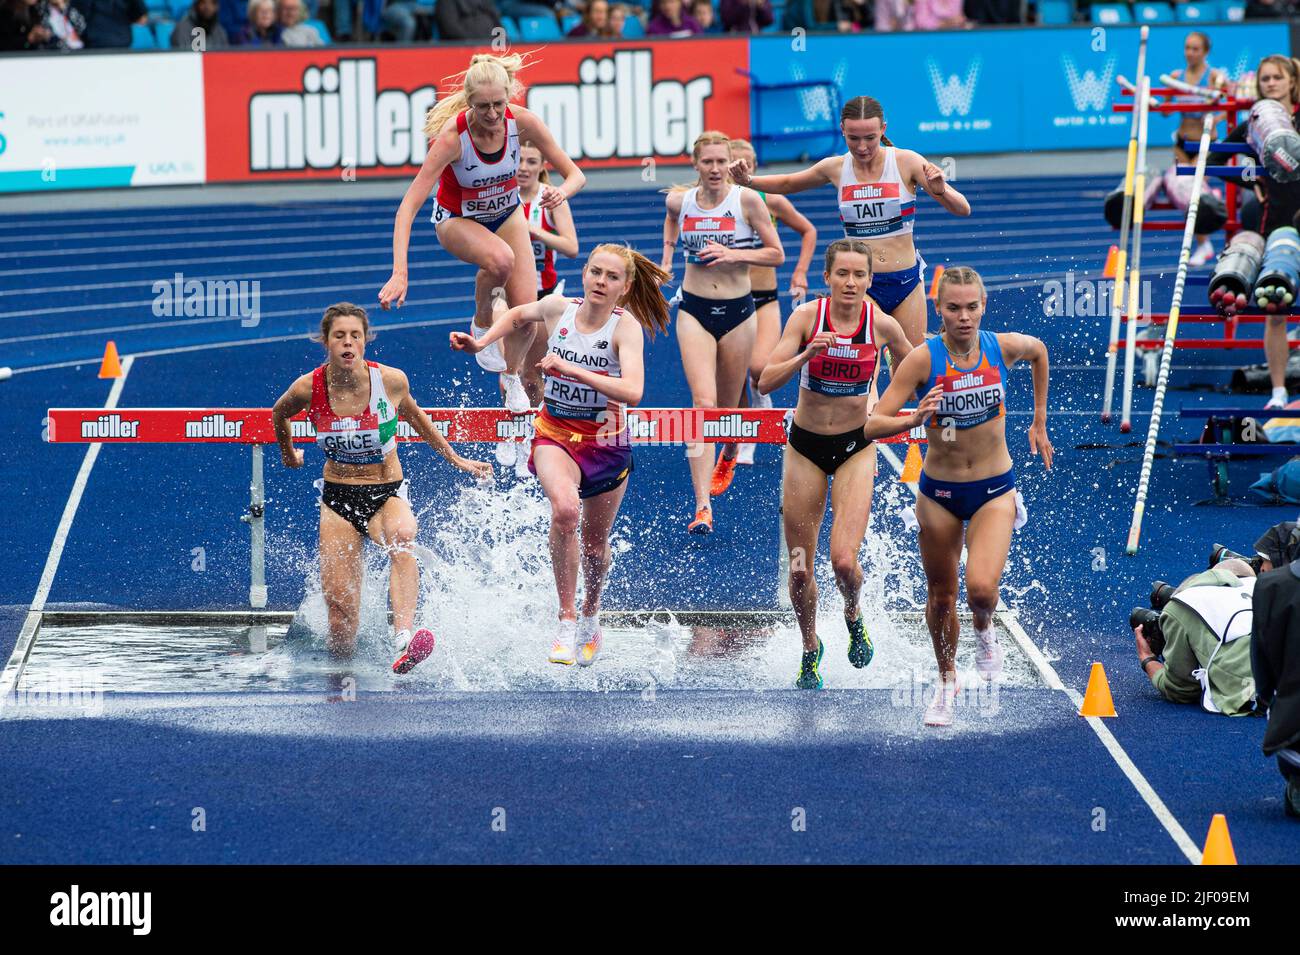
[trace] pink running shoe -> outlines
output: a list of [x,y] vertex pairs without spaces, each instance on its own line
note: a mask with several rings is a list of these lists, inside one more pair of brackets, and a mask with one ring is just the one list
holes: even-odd
[[408,672],[431,655],[435,645],[435,636],[429,629],[420,629],[410,638],[405,647],[399,647],[400,653],[392,668],[395,673],[404,674]]

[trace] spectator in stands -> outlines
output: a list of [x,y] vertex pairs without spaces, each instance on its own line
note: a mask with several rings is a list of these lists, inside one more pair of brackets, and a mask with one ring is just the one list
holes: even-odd
[[280,29],[280,43],[287,47],[311,47],[324,45],[323,39],[316,29],[303,22],[307,19],[306,10],[301,0],[278,0],[276,11],[278,25]]
[[201,38],[202,42],[197,45],[197,51],[228,48],[230,44],[229,37],[219,18],[219,0],[195,0],[175,26],[171,40],[171,47],[178,49],[196,49],[196,42]]
[[968,21],[963,10],[963,0],[913,0],[913,25],[916,30],[951,30],[969,28],[974,25]]
[[81,49],[84,45],[81,35],[86,24],[80,12],[67,6],[66,0],[3,0],[0,4],[0,51],[49,50],[68,50]]
[[276,46],[283,45],[281,39],[281,28],[277,20],[274,0],[251,0],[248,4],[248,24],[237,40],[237,45],[246,46]]
[[757,34],[763,28],[774,24],[774,14],[770,0],[721,0],[720,13],[724,31],[735,33]]
[[568,37],[592,37],[601,36],[603,30],[607,28],[610,10],[608,0],[589,0],[580,23],[573,27],[568,33]]
[[79,12],[86,25],[80,36],[88,48],[126,48],[132,46],[132,24],[144,25],[147,20],[147,9],[143,0],[73,0],[72,6]]
[[489,40],[493,38],[493,31],[501,27],[501,16],[492,0],[437,0],[435,15],[440,37],[447,40]]
[[683,0],[657,0],[651,9],[655,11],[646,27],[647,35],[664,35],[678,37],[695,35],[703,32],[701,25],[691,16],[683,12]]
[[700,32],[706,34],[722,33],[720,24],[717,20],[715,11],[711,0],[693,0],[691,7],[691,15],[700,26]]
[[622,38],[626,20],[631,13],[630,9],[627,5],[619,3],[611,5],[605,27],[599,35],[603,38],[610,39]]
[[72,8],[67,0],[38,0],[36,8],[46,29],[51,33],[51,38],[44,44],[43,49],[72,50],[82,49],[85,45],[82,36],[86,25],[81,13]]
[[874,13],[874,28],[876,32],[889,32],[905,31],[913,29],[912,18],[913,0],[875,0]]
[[[247,13],[247,0],[219,0],[219,18],[226,32],[228,38],[233,43],[242,33],[248,24]],[[334,0],[337,7],[339,0]]]
[[411,0],[391,0],[384,5],[381,16],[384,31],[390,34],[396,42],[409,43],[414,41],[417,28],[417,23],[415,14],[416,4]]

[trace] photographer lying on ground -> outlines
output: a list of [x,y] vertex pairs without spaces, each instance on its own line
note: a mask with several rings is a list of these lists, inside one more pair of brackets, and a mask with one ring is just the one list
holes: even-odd
[[1268,721],[1263,740],[1264,755],[1276,756],[1279,770],[1287,780],[1284,802],[1286,815],[1300,819],[1300,559],[1261,576],[1254,599],[1255,609],[1251,641],[1252,663],[1260,704],[1268,710]]
[[1216,564],[1212,569],[1192,575],[1177,588],[1158,580],[1154,585],[1150,601],[1153,609],[1135,608],[1130,617],[1141,667],[1156,689],[1170,702],[1200,703],[1207,712],[1247,716],[1255,711],[1255,683],[1251,669],[1252,599],[1256,573],[1247,561],[1233,556]]

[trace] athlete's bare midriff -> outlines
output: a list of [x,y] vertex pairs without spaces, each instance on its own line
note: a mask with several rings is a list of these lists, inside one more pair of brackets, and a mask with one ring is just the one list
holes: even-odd
[[924,472],[935,480],[954,482],[976,481],[1003,474],[1013,467],[1005,436],[1005,417],[1000,417],[969,428],[961,430],[950,424],[945,426],[943,419],[927,426],[927,446],[924,463]]

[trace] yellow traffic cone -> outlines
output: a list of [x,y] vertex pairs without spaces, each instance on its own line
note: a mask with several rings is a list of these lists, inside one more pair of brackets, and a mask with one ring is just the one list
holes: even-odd
[[1103,278],[1114,279],[1116,276],[1116,271],[1119,251],[1117,245],[1112,245],[1109,249],[1105,262],[1103,273]]

